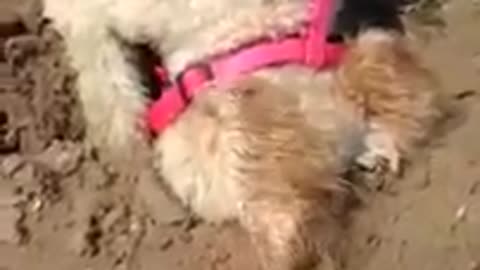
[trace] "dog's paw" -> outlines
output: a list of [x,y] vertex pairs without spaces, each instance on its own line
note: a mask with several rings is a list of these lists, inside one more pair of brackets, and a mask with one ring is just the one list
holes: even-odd
[[384,156],[374,152],[369,151],[365,152],[356,158],[354,164],[362,169],[367,171],[370,172],[381,172],[390,171],[394,172],[397,168],[396,169],[397,164],[390,164],[393,162],[391,162],[386,158]]
[[366,151],[356,158],[356,163],[360,166],[370,171],[384,171],[386,170],[392,173],[396,174],[400,173],[401,159],[402,158],[393,138],[387,134],[383,133],[374,133],[367,136],[365,144],[366,146]]

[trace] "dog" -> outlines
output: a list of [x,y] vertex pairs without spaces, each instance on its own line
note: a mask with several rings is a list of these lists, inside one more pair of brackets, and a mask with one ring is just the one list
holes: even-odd
[[[440,113],[436,104],[437,90],[432,82],[431,72],[422,62],[402,28],[397,2],[385,0],[242,0],[45,0],[45,15],[64,38],[71,64],[78,72],[77,87],[87,123],[88,139],[113,159],[135,156],[135,148],[146,147],[153,149],[155,166],[160,176],[182,203],[207,222],[216,224],[231,220],[239,222],[250,235],[264,269],[279,270],[314,269],[328,262],[329,250],[340,232],[338,218],[333,208],[336,199],[345,194],[345,183],[340,176],[341,171],[355,163],[372,169],[386,159],[390,171],[397,172],[401,169],[401,162],[428,139]],[[162,59],[157,69],[158,85],[163,91],[158,101],[149,98],[150,89],[144,84],[138,66],[138,56],[131,47],[136,44],[145,44]],[[274,51],[273,47],[303,41],[305,28],[321,38],[309,44],[320,48],[308,50],[310,60],[267,62],[265,55],[280,59],[289,53],[297,55],[299,50]],[[230,63],[224,74],[212,76],[212,62]],[[193,68],[201,83],[184,77]],[[255,62],[263,61],[259,67],[253,67]],[[330,53],[320,53],[327,46]],[[242,63],[247,70],[240,71]],[[255,51],[269,47],[261,53]]]

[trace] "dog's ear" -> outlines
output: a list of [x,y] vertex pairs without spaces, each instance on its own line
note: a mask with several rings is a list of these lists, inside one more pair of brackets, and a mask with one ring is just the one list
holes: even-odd
[[336,5],[330,26],[329,37],[330,40],[336,40],[346,38],[354,38],[363,30],[371,28],[378,28],[403,32],[404,28],[400,18],[401,8],[406,2],[408,0],[336,0]]

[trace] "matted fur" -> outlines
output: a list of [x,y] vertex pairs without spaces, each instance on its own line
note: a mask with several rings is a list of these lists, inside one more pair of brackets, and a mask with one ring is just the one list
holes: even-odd
[[[330,246],[334,244],[339,228],[332,204],[344,191],[338,173],[349,161],[357,159],[369,166],[375,166],[378,158],[388,159],[391,170],[397,170],[400,159],[420,140],[425,139],[437,113],[434,103],[435,91],[428,83],[429,74],[419,63],[404,36],[380,30],[367,30],[351,43],[349,52],[338,70],[326,70],[320,73],[298,66],[260,70],[236,81],[207,85],[180,118],[154,140],[155,165],[160,175],[184,204],[205,220],[216,223],[232,220],[240,222],[251,235],[265,269],[279,270],[312,269],[328,256]],[[163,58],[170,69],[177,73],[187,63],[234,47],[240,43],[262,36],[293,31],[305,19],[308,0],[245,0],[239,1],[213,0],[46,0],[46,12],[65,39],[73,67],[78,70],[78,92],[84,108],[90,138],[97,147],[106,151],[113,158],[134,156],[136,147],[145,147],[146,137],[142,118],[147,106],[146,92],[134,63],[134,56],[124,42],[149,44]]]

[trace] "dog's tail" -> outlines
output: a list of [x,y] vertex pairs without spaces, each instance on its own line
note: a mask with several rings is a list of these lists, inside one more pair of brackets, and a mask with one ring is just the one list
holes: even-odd
[[142,131],[143,127],[142,118],[146,100],[144,96],[145,88],[142,84],[138,73],[129,61],[129,52],[109,27],[109,19],[105,11],[111,1],[105,0],[92,1],[78,0],[46,0],[44,10],[46,17],[52,20],[55,27],[64,38],[72,66],[78,72],[77,89],[87,123],[87,134],[95,146],[117,157],[128,156],[134,145],[144,141]]
[[354,41],[352,46],[337,74],[334,86],[334,92],[339,102],[350,117],[349,122],[363,127],[368,143],[369,137],[379,152],[386,152],[387,158],[394,162],[394,160],[412,152],[420,142],[424,142],[432,134],[433,128],[441,116],[441,109],[439,101],[440,89],[431,71],[418,59],[418,55],[411,46],[405,36],[397,33],[380,30],[369,30],[359,35],[358,40]]

